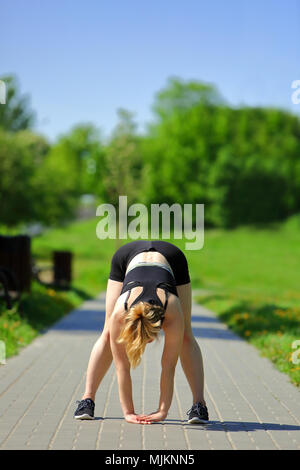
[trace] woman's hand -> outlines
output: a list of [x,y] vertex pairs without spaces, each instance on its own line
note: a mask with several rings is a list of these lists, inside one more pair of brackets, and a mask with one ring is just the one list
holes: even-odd
[[126,421],[126,422],[136,424],[150,424],[152,423],[148,420],[145,420],[143,417],[143,415],[137,415],[133,413],[131,414],[126,414],[124,417]]
[[148,415],[139,415],[139,418],[144,421],[144,423],[150,424],[153,422],[158,422],[164,420],[167,416],[168,413],[165,411],[157,410],[157,411],[152,413]]

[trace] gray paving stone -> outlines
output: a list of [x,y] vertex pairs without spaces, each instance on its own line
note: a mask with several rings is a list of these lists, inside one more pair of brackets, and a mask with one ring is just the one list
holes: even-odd
[[[7,360],[7,364],[0,367],[0,449],[49,449],[74,450],[85,449],[128,450],[135,449],[150,450],[287,449],[300,449],[300,410],[299,389],[290,383],[288,377],[278,372],[270,362],[260,356],[257,350],[235,335],[208,310],[198,305],[193,304],[193,329],[204,358],[206,387],[205,394],[211,421],[206,425],[188,425],[186,413],[192,404],[192,396],[179,361],[176,371],[173,402],[166,420],[162,423],[145,426],[126,423],[122,416],[114,367],[110,368],[99,388],[96,398],[95,421],[74,421],[75,401],[81,398],[84,389],[86,368],[91,350],[103,327],[105,302],[105,296],[102,292],[96,299],[84,303],[22,350],[19,355]],[[160,361],[163,344],[163,336],[159,342],[148,345],[140,366],[132,372],[133,393],[136,412],[150,412],[156,410],[159,399]]]

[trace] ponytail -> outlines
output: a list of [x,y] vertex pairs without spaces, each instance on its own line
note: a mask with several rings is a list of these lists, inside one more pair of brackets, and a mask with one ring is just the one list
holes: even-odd
[[125,324],[118,339],[118,343],[124,343],[126,351],[131,367],[136,368],[139,364],[143,353],[148,342],[156,339],[161,328],[164,311],[162,307],[150,304],[146,302],[140,302],[131,308],[126,315]]

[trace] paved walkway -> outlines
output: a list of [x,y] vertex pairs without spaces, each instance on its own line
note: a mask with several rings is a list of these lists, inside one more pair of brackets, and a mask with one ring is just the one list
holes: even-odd
[[[261,358],[254,348],[236,336],[217,320],[214,314],[200,306],[194,305],[192,317],[194,333],[201,346],[204,359],[206,380],[206,396],[211,422],[207,425],[187,425],[185,412],[191,407],[191,394],[180,365],[177,366],[173,403],[166,421],[148,426],[128,424],[122,417],[118,396],[117,385],[113,365],[109,370],[97,393],[94,421],[74,421],[73,416],[76,400],[81,398],[84,388],[86,367],[91,349],[103,325],[104,315],[104,293],[94,300],[87,301],[24,349],[19,355],[7,360],[7,364],[0,367],[0,449],[64,449],[91,449],[120,450],[139,449],[152,450],[245,449],[300,449],[300,403],[299,390],[291,384],[286,376],[278,372],[268,360]],[[163,337],[160,342],[148,345],[142,363],[132,374],[136,412],[150,412],[156,409],[159,397],[160,356],[163,343]]]

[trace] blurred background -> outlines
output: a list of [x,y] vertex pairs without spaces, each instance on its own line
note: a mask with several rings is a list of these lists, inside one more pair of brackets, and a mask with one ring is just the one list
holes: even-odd
[[[96,207],[102,203],[118,204],[119,195],[127,195],[128,205],[137,202],[149,207],[153,203],[205,204],[205,242],[202,251],[186,251],[197,300],[217,313],[233,330],[254,344],[298,385],[300,381],[300,367],[292,361],[292,342],[300,337],[300,81],[300,0],[256,0],[167,1],[161,2],[75,0],[13,0],[0,3],[0,78],[6,89],[6,103],[0,105],[0,235],[6,240],[21,235],[29,237],[30,287],[21,292],[21,303],[15,302],[10,310],[0,298],[0,338],[6,342],[8,355],[14,354],[44,328],[78,304],[105,289],[111,257],[119,241],[97,239]],[[71,278],[65,289],[54,282],[55,251],[72,253]],[[173,242],[184,250],[185,239]],[[2,253],[8,247],[2,242]]]

